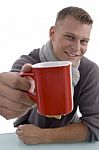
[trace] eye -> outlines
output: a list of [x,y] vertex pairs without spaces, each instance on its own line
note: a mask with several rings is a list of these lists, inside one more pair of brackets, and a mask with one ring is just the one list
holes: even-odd
[[89,41],[90,40],[82,40],[80,41],[82,45],[87,46]]
[[65,39],[73,41],[71,40],[74,40],[74,37],[70,35],[64,35],[65,37]]

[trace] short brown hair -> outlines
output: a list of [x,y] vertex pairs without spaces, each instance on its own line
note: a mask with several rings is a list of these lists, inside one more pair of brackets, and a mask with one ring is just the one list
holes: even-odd
[[71,7],[67,7],[63,9],[57,13],[56,21],[55,25],[57,22],[57,21],[62,20],[63,20],[68,16],[74,17],[75,19],[84,24],[92,25],[93,23],[93,21],[91,17],[88,13],[89,12],[87,12],[81,8],[77,7],[69,6]]

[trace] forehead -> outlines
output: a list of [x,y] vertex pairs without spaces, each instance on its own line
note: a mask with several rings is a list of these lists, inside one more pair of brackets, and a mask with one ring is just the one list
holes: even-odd
[[58,31],[59,32],[64,34],[66,32],[72,33],[76,35],[77,36],[89,38],[89,37],[91,30],[92,26],[90,25],[81,23],[74,18],[72,17],[67,17],[63,20],[61,20],[57,22],[56,27]]

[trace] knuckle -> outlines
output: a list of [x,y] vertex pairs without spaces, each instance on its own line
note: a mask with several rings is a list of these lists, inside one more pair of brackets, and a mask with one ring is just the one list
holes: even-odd
[[0,111],[2,116],[7,120],[14,119],[14,118],[19,116],[18,112],[13,111],[6,108],[2,108],[2,112]]
[[0,81],[5,73],[6,74],[7,73],[1,72],[0,75]]
[[2,114],[3,117],[7,120],[9,120],[13,118],[13,117],[12,113],[8,110],[7,111],[3,111]]
[[18,75],[16,85],[20,87],[20,88],[24,90],[28,90],[30,88],[30,84],[28,79],[24,77],[19,77]]
[[25,105],[21,103],[21,104],[18,105],[18,110],[21,111],[26,111],[27,110],[27,106],[25,106]]
[[23,137],[23,142],[24,144],[28,144],[26,139]]
[[26,98],[24,90],[23,92],[22,90],[18,96],[18,98],[21,102],[25,102]]
[[16,86],[16,88],[20,86],[21,83],[19,79],[17,77],[13,79],[13,84],[15,88]]
[[16,99],[15,97],[16,101],[19,101],[20,103],[20,100],[25,99],[24,91],[18,90],[16,92]]

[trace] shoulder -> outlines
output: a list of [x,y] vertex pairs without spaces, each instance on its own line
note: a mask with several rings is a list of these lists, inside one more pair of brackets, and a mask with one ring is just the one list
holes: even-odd
[[36,48],[38,49],[33,49],[28,55],[29,57],[40,60],[39,56],[39,52],[40,48]]
[[93,67],[99,67],[96,63],[85,57],[82,57],[81,62],[81,66],[84,65],[88,65],[88,68]]
[[11,71],[16,72],[14,71],[19,72],[24,64],[27,63],[33,64],[41,62],[40,61],[39,54],[39,50],[41,49],[37,48],[39,49],[35,49],[31,51],[28,55],[21,55],[20,58],[15,61],[12,66]]
[[99,66],[94,62],[85,57],[82,57],[79,68],[80,75],[80,79],[76,87],[77,88],[77,92],[78,92],[78,88],[81,93],[82,89],[88,88],[88,86],[95,89],[97,87],[98,89],[99,83]]
[[78,86],[80,90],[86,88],[90,87],[91,89],[95,88],[93,89],[99,88],[99,66],[94,62],[85,57],[82,57],[81,62],[79,68],[80,74],[80,78],[77,88]]
[[39,52],[40,48],[35,48],[37,49],[33,49],[30,53],[32,55],[37,54],[35,55],[39,55]]
[[30,52],[29,53],[28,55],[23,55],[19,58],[26,61],[27,61],[26,64],[28,62],[29,63],[33,64],[41,62],[40,61],[39,52],[40,48],[36,48],[38,49],[34,49]]
[[99,66],[94,62],[85,57],[82,57],[81,62],[79,68],[80,73],[83,74],[87,74],[87,75],[91,73],[97,73],[99,76]]

